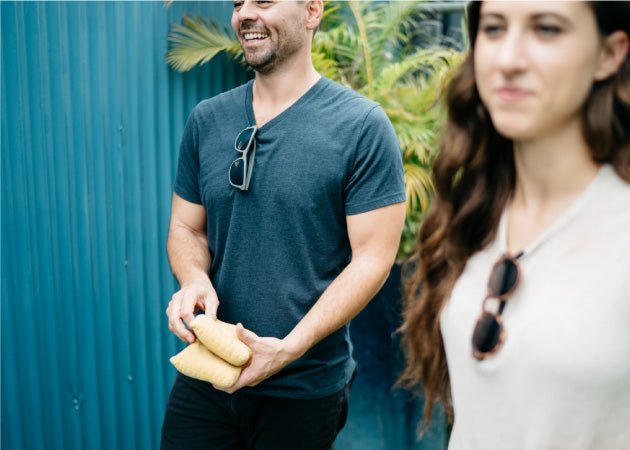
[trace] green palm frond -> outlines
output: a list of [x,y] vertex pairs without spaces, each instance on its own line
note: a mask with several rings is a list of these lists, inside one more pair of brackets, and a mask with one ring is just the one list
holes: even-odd
[[434,79],[436,74],[444,73],[444,69],[450,69],[449,61],[453,58],[454,50],[442,49],[435,50],[431,49],[421,49],[399,61],[393,62],[382,69],[372,84],[366,85],[363,94],[369,97],[375,92],[386,92],[392,89],[399,81],[403,81],[413,77],[413,81],[417,81],[421,77],[417,76],[419,71],[432,75]]
[[407,212],[410,213],[413,211],[422,211],[426,210],[431,195],[433,191],[433,185],[430,170],[414,164],[404,163],[406,193],[408,198],[407,205]]
[[328,78],[337,80],[345,84],[348,82],[345,80],[337,62],[333,59],[329,58],[325,52],[321,51],[312,50],[312,58],[313,64],[317,72]]
[[166,62],[178,71],[187,71],[195,66],[204,64],[221,51],[225,51],[238,60],[242,54],[237,36],[227,27],[223,28],[213,19],[209,20],[200,16],[193,18],[184,16],[182,20],[184,25],[174,25],[168,35],[167,40],[171,43],[171,47],[166,54]]
[[334,3],[329,1],[325,1],[325,8],[323,12],[322,17],[320,24],[320,29],[325,27],[329,24],[340,24],[340,17],[339,13],[341,12],[339,5],[335,5]]
[[418,20],[421,10],[422,2],[391,2],[374,5],[366,16],[371,39],[369,41],[375,71],[379,72],[390,64],[399,55],[404,55],[407,47],[415,49],[413,45],[409,45],[419,33]]
[[379,34],[379,42],[383,47],[389,41],[396,39],[410,39],[411,37],[409,33],[413,33],[417,26],[417,17],[414,16],[421,12],[422,2],[391,2],[391,4],[380,4],[375,10],[378,19],[377,26],[382,30]]
[[435,153],[436,144],[437,130],[433,130],[428,128],[423,128],[420,126],[410,126],[406,125],[401,127],[397,127],[397,132],[405,161],[412,162],[423,166],[428,167],[432,161],[433,154]]
[[364,18],[365,17],[364,8],[361,8],[357,2],[350,2],[349,5],[354,16],[358,30],[360,41],[360,46],[363,53],[363,57],[365,68],[365,77],[368,84],[372,83],[373,77],[372,65],[370,47],[368,39],[368,32]]
[[324,52],[330,59],[339,60],[345,59],[350,60],[356,59],[358,53],[360,48],[360,39],[357,33],[346,26],[339,26],[323,32],[318,32],[315,37],[313,45],[314,50]]

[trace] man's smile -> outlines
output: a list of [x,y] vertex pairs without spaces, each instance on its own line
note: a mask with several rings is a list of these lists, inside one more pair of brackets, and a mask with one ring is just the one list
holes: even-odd
[[264,33],[260,33],[248,32],[243,35],[245,40],[248,41],[253,41],[260,40],[264,39],[268,37],[268,34]]

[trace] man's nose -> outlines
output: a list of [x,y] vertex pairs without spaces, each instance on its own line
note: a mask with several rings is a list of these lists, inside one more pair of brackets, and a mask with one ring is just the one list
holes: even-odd
[[251,1],[247,0],[248,1],[244,1],[238,10],[237,13],[239,20],[244,21],[255,21],[257,17],[257,13],[256,8],[255,1]]

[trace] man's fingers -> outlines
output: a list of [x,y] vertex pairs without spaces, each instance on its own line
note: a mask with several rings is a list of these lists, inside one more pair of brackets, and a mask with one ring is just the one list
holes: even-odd
[[186,343],[190,343],[194,342],[195,338],[194,334],[188,330],[184,323],[180,318],[173,316],[169,317],[169,329],[179,338]]
[[182,312],[182,307],[186,307],[184,306],[181,294],[177,293],[172,297],[172,299],[167,309],[167,313],[169,325],[169,329],[179,338],[183,341],[189,343],[194,342],[195,338],[194,334],[188,329],[184,323],[188,324],[194,317],[193,312]]
[[258,336],[253,332],[244,328],[244,327],[240,322],[236,326],[236,334],[239,340],[243,341],[246,345],[251,346],[256,343]]
[[211,289],[203,299],[203,309],[205,314],[211,318],[217,320],[217,312],[219,301],[215,291]]

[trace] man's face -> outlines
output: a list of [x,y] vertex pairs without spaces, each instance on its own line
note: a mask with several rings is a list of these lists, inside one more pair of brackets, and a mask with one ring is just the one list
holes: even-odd
[[233,1],[232,26],[238,37],[241,44],[246,62],[258,72],[266,74],[283,65],[304,48],[311,38],[311,33],[307,28],[305,23],[306,13],[306,3],[294,1],[247,1]]

